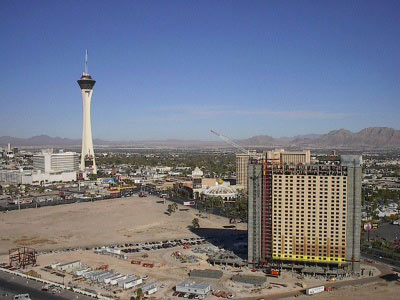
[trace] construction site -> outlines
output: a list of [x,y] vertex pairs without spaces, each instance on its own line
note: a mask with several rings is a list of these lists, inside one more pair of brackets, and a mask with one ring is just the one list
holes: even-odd
[[[268,272],[264,269],[256,269],[247,265],[246,259],[238,256],[234,252],[217,246],[228,240],[232,242],[229,247],[235,251],[242,243],[243,231],[247,224],[238,224],[236,229],[225,229],[224,226],[229,223],[229,219],[211,215],[201,221],[201,230],[197,232],[188,228],[197,211],[193,207],[170,216],[164,214],[165,207],[156,197],[150,196],[145,198],[128,198],[90,203],[79,203],[66,206],[48,207],[41,209],[41,218],[34,217],[37,210],[25,210],[2,215],[2,228],[14,228],[3,232],[11,236],[1,236],[2,240],[17,248],[9,252],[2,243],[2,250],[4,254],[1,258],[2,266],[68,287],[81,290],[92,295],[100,295],[113,299],[130,299],[139,288],[155,299],[170,299],[182,297],[201,298],[237,298],[286,292],[303,289],[307,287],[324,284],[333,279],[325,274],[309,275],[281,269]],[[364,278],[370,276],[370,271],[376,275],[380,272],[372,266],[366,266],[363,274]],[[196,294],[189,286],[202,286],[205,295]],[[102,222],[98,222],[98,211],[108,211]],[[336,280],[346,281],[354,278],[349,276],[344,276]],[[213,232],[217,231],[220,235],[204,234],[204,232]],[[79,214],[83,210],[87,210],[84,217]],[[31,227],[23,226],[29,222],[33,222]],[[62,218],[68,214],[69,218]]]

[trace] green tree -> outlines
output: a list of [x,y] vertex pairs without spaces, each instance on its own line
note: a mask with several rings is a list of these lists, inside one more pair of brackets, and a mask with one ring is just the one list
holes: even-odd
[[167,208],[167,212],[168,212],[170,216],[172,213],[173,211],[174,213],[174,211],[173,207],[170,203]]
[[95,174],[89,174],[88,176],[89,180],[96,180],[97,179],[97,175]]
[[194,218],[192,221],[192,228],[197,229],[195,228],[200,228],[199,220],[198,218]]
[[136,300],[141,300],[144,296],[144,294],[141,288],[139,288],[138,290],[137,288],[136,295]]

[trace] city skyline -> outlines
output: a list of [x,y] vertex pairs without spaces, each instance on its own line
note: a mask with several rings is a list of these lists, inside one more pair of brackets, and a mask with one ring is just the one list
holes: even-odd
[[[91,69],[96,75],[96,103],[92,112],[93,137],[109,140],[193,139],[217,140],[208,133],[208,128],[215,128],[233,138],[245,138],[260,134],[266,134],[275,137],[314,133],[323,133],[342,128],[357,131],[365,127],[381,126],[398,128],[400,62],[398,55],[400,49],[398,20],[400,7],[395,1],[353,3],[337,2],[333,4],[308,2],[251,3],[205,2],[193,4],[181,1],[142,3],[121,2],[117,7],[103,1],[87,2],[74,6],[69,3],[43,2],[42,7],[28,2],[4,2],[1,16],[4,43],[0,46],[3,69],[0,80],[3,84],[0,95],[2,127],[0,134],[24,138],[41,134],[71,138],[79,138],[81,127],[80,101],[74,81],[81,71],[83,49],[88,48],[91,53]],[[92,12],[84,18],[90,6]]]

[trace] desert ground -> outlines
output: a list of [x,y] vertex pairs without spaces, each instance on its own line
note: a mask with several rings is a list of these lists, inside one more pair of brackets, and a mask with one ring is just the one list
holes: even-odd
[[[170,216],[165,213],[168,203],[159,203],[161,199],[150,196],[145,198],[135,197],[48,207],[9,212],[0,214],[0,255],[0,262],[7,262],[8,249],[19,246],[33,247],[38,251],[71,248],[87,248],[125,243],[132,243],[178,239],[197,236],[189,228],[197,211],[191,208],[187,211],[179,211],[186,207],[179,205],[179,209]],[[126,274],[149,275],[149,282],[154,280],[166,286],[156,294],[156,299],[179,299],[171,296],[174,285],[186,278],[189,271],[194,268],[211,268],[219,269],[208,264],[204,255],[180,248],[150,251],[146,260],[162,264],[159,268],[149,269],[130,264],[130,259],[143,259],[141,254],[130,254],[128,260],[121,260],[114,257],[96,254],[91,250],[81,250],[69,252],[54,252],[38,256],[38,266],[32,268],[45,278],[61,283],[61,279],[44,271],[43,267],[51,263],[78,260],[93,268],[107,263],[113,270]],[[375,299],[379,297],[383,299],[397,299],[400,283],[383,281],[367,285],[343,287],[333,292],[320,294],[313,298],[322,299]],[[224,277],[220,280],[210,280],[214,289],[225,290],[236,294],[237,298],[260,295],[270,295],[299,289],[294,283],[298,281],[290,272],[282,274],[278,282],[287,284],[286,288],[274,286],[268,289],[275,280],[270,278],[266,287],[261,291],[254,291],[249,287],[233,283],[230,278],[235,270],[228,267],[223,269]],[[227,231],[222,227],[229,224],[228,219],[208,214],[206,218],[200,218],[200,227],[209,229]],[[200,262],[193,264],[183,264],[176,261],[171,255],[175,250],[200,257]],[[309,287],[323,283],[317,279],[304,280]],[[121,299],[128,299],[133,294],[131,290],[121,293]],[[238,233],[246,229],[246,224],[237,224]],[[96,288],[81,281],[80,285],[87,288]],[[243,272],[260,276],[245,268]],[[70,275],[65,281],[73,281]],[[212,295],[210,299],[218,299]]]
[[[92,202],[70,204],[8,212],[0,214],[0,254],[6,254],[10,248],[21,246],[31,247],[40,250],[62,249],[68,247],[89,247],[114,244],[124,242],[136,242],[183,238],[195,236],[188,227],[195,216],[196,211],[191,208],[187,211],[179,211],[179,209],[170,216],[165,213],[168,204],[158,203],[161,199],[151,196],[143,198],[134,197]],[[207,218],[200,218],[200,226],[208,228],[223,228],[224,225],[228,225],[228,219],[209,214]],[[246,229],[246,224],[237,224],[238,229]],[[179,204],[180,209],[187,208]]]
[[[396,281],[389,282],[385,282],[381,281],[383,282],[378,282],[369,284],[353,286],[342,287],[332,292],[321,293],[311,297],[321,300],[341,300],[345,299],[358,300],[374,300],[378,299],[387,300],[394,300],[399,299],[400,282]],[[303,295],[295,298],[286,298],[289,300],[298,300],[303,299],[301,300],[309,299],[310,296]]]

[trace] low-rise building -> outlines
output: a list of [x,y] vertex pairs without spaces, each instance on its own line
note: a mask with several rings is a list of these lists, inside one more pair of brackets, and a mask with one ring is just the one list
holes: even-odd
[[211,290],[211,285],[207,283],[203,282],[196,282],[192,280],[186,280],[176,285],[176,291],[179,292],[194,294],[199,295],[207,295]]
[[141,288],[143,292],[144,293],[148,295],[155,294],[153,293],[157,292],[157,283],[155,282],[151,282],[153,283],[149,283],[142,286]]
[[72,261],[74,262],[63,263],[65,264],[60,264],[56,266],[57,270],[67,272],[74,270],[79,269],[83,266],[82,265],[81,261]]

